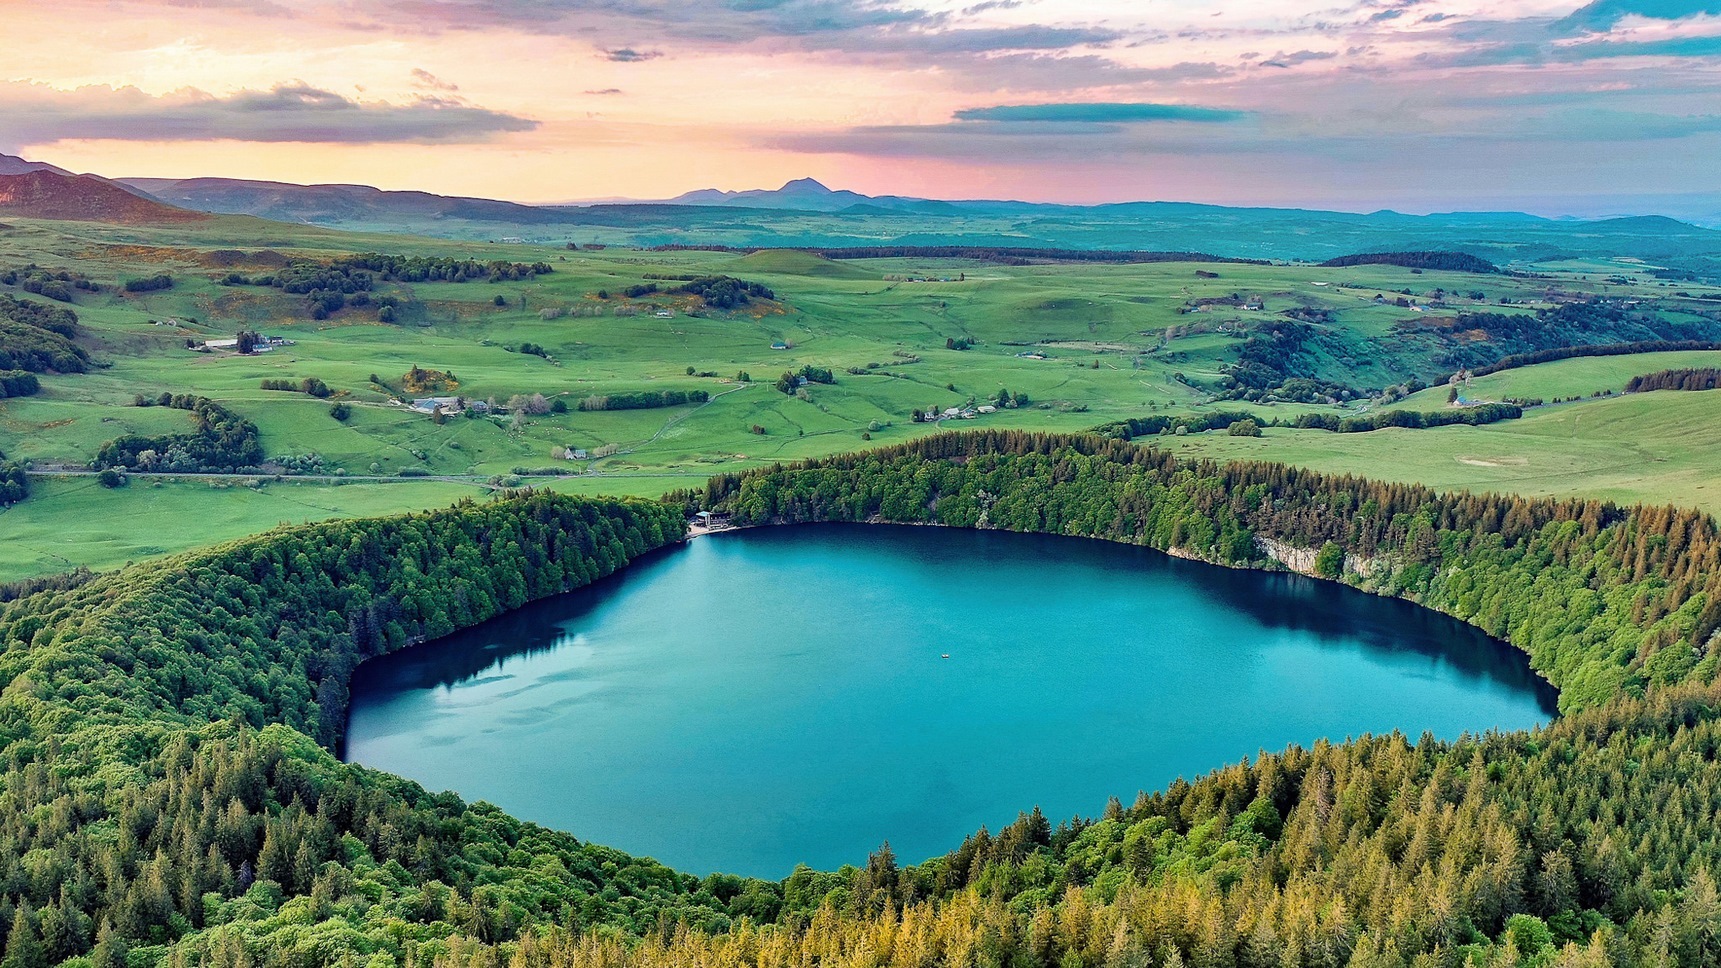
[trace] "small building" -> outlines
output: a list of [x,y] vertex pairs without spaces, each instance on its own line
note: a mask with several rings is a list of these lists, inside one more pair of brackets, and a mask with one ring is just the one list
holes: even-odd
[[565,452],[565,459],[572,460],[585,460],[589,458],[588,451],[582,448],[568,448]]
[[786,350],[789,348],[786,342],[779,340],[773,342],[771,345],[771,349],[781,351]]
[[715,511],[698,511],[693,517],[691,523],[698,527],[709,530],[727,527],[730,523],[730,516],[728,512]]
[[983,414],[988,414],[995,413],[997,408],[992,405],[982,405],[978,407],[978,413]]
[[465,408],[464,399],[457,396],[451,397],[433,397],[416,399],[409,405],[413,410],[429,414],[439,411],[446,414],[453,414],[462,412]]
[[228,339],[208,340],[204,341],[203,346],[210,349],[217,349],[236,350],[238,346],[239,342],[237,338]]
[[673,311],[667,310],[659,310],[654,315],[658,318],[668,319],[669,318],[674,318],[675,314]]

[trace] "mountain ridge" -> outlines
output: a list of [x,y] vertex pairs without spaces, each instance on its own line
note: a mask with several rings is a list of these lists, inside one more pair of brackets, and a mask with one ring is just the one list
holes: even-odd
[[126,225],[139,224],[174,224],[209,220],[210,214],[171,205],[99,176],[67,173],[50,165],[8,174],[0,173],[0,214],[16,217],[63,221],[91,221]]

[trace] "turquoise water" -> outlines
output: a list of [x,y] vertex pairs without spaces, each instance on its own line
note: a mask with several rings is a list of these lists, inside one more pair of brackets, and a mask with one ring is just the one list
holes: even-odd
[[1296,576],[1225,570],[1127,546],[1071,538],[930,528],[825,525],[751,530],[709,537],[650,556],[597,586],[536,604],[460,634],[364,664],[354,679],[347,758],[498,805],[519,816],[682,869],[783,877],[800,861],[822,869],[858,862],[886,839],[905,862],[945,852],[983,824],[994,830],[1037,804],[1053,819],[1099,814],[1109,794],[1123,799],[1283,745],[1399,729],[1411,735],[1532,727],[1553,715],[1553,692],[1529,671],[1523,656],[1461,623],[1411,605]]

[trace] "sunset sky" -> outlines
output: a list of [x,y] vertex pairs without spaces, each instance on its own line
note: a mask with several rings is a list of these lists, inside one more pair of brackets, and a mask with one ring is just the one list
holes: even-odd
[[1365,0],[1359,3],[1163,0],[62,0],[0,0],[11,38],[0,58],[0,151],[112,176],[229,176],[303,182],[349,182],[529,201],[671,196],[693,188],[769,188],[803,175],[864,193],[1088,202],[1153,199],[1415,211],[1508,208],[1581,215],[1710,207],[1721,190],[1721,0]]

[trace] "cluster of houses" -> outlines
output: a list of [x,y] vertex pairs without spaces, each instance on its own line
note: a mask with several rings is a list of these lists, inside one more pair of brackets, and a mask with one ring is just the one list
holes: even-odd
[[982,415],[995,413],[997,408],[992,405],[981,405],[977,407],[951,407],[941,411],[935,409],[927,410],[923,416],[925,422],[935,422],[943,420],[964,419],[975,419]]
[[473,400],[458,396],[440,396],[415,399],[409,405],[409,409],[427,414],[434,414],[440,411],[445,415],[461,414],[469,410],[478,414],[489,414],[491,407],[487,401]]
[[591,449],[571,447],[563,449],[561,455],[565,460],[595,460],[614,455],[619,449],[619,445],[613,444],[607,444],[596,448]]
[[[278,336],[260,335],[252,345],[252,352],[261,353],[293,345],[295,341]],[[220,350],[237,351],[241,342],[237,337],[231,338],[208,340],[203,341],[202,347],[209,350]]]

